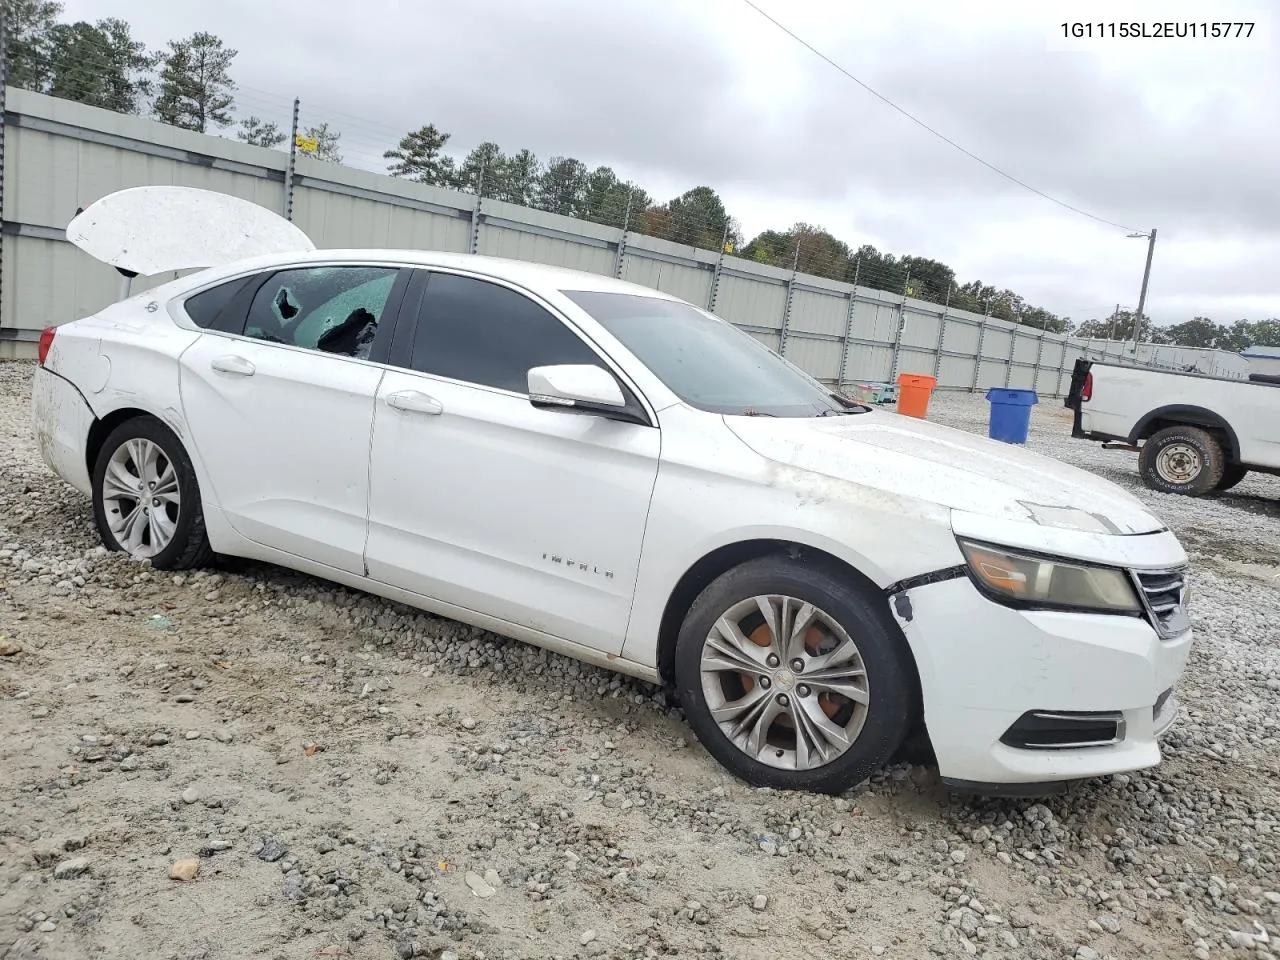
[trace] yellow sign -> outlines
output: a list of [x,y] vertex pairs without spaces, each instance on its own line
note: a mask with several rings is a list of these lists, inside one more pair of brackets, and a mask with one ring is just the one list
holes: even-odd
[[734,252],[734,244],[731,242],[726,242],[723,249],[724,253],[731,254]]
[[318,138],[314,137],[308,137],[298,133],[295,137],[295,145],[304,152],[310,153],[314,153],[318,151]]

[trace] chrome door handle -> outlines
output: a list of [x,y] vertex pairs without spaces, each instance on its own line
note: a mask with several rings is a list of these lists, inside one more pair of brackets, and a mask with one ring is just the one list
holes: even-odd
[[226,355],[212,359],[211,366],[213,370],[224,373],[241,376],[252,376],[255,371],[254,365],[243,357],[232,355]]
[[437,399],[416,391],[402,391],[390,394],[386,398],[386,404],[398,410],[432,416],[440,415],[443,411],[443,406]]

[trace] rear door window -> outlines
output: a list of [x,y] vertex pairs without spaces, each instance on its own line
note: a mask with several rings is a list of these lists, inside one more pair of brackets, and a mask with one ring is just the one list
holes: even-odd
[[243,332],[248,337],[367,360],[399,270],[393,267],[327,265],[286,270],[274,274],[258,289],[249,308]]

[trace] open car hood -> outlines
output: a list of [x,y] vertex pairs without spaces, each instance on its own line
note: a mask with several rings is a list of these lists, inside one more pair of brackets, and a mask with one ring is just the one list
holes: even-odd
[[66,228],[67,239],[81,250],[127,275],[149,276],[163,272],[214,267],[262,255],[314,251],[315,245],[297,226],[272,211],[256,203],[222,193],[180,186],[143,186],[111,193],[80,210]]
[[725,417],[728,427],[755,452],[777,463],[968,513],[1054,528],[1106,535],[1146,534],[1166,528],[1140,501],[1115,484],[1083,470],[1021,448],[951,428],[887,412],[874,412],[829,418]]

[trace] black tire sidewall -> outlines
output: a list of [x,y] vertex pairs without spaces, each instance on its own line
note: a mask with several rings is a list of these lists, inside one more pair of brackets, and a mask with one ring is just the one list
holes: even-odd
[[148,415],[131,419],[113,429],[101,446],[94,467],[92,479],[94,520],[104,545],[116,552],[124,552],[107,522],[102,496],[104,477],[110,458],[121,445],[131,439],[146,439],[158,445],[173,466],[178,478],[180,502],[174,537],[166,548],[149,559],[151,565],[161,570],[172,566],[187,553],[192,539],[196,534],[197,517],[203,516],[199,504],[199,488],[192,463],[177,435],[159,419]]
[[1221,479],[1215,487],[1216,491],[1226,491],[1233,488],[1245,479],[1248,473],[1248,469],[1238,464],[1228,464],[1225,468]]
[[[857,785],[891,761],[920,712],[906,642],[884,603],[882,610],[871,598],[871,592],[823,565],[782,557],[765,557],[733,569],[708,586],[689,609],[677,641],[674,668],[676,691],[691,727],[709,753],[734,775],[754,786],[836,793]],[[784,594],[815,604],[837,620],[856,642],[866,668],[870,699],[867,717],[857,740],[843,756],[820,768],[806,771],[787,771],[765,765],[746,755],[728,739],[711,716],[702,691],[700,665],[703,644],[715,621],[731,605],[759,594]]]
[[[1143,444],[1139,458],[1140,471],[1145,484],[1152,489],[1166,493],[1199,496],[1213,491],[1221,479],[1226,464],[1221,446],[1214,437],[1202,429],[1186,426],[1175,426],[1157,432]],[[1162,450],[1173,443],[1184,443],[1194,447],[1201,459],[1201,470],[1192,481],[1181,484],[1171,483],[1161,476],[1156,466],[1156,460]]]

